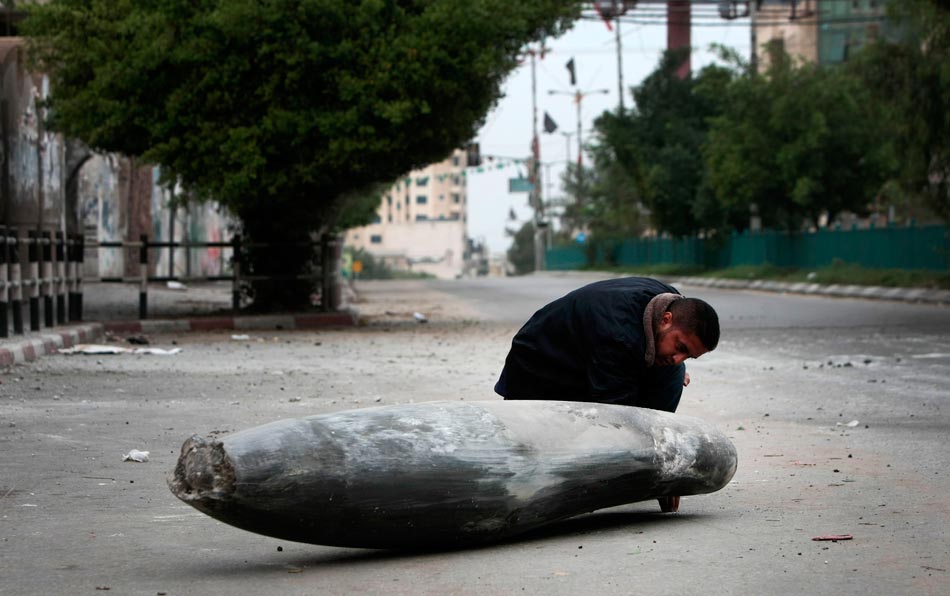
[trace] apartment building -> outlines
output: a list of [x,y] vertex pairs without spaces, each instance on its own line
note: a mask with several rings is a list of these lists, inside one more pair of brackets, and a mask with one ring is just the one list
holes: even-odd
[[397,182],[384,194],[373,222],[365,226],[348,230],[344,238],[346,246],[365,250],[385,263],[392,269],[427,273],[443,279],[453,279],[465,273],[467,240],[466,151],[460,149],[455,151],[443,161],[412,171]]

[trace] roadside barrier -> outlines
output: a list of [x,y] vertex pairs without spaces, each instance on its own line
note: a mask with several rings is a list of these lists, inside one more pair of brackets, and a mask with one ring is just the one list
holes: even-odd
[[[108,276],[84,280],[108,283],[139,283],[139,319],[148,319],[148,287],[151,282],[195,282],[230,281],[232,288],[232,308],[235,313],[240,309],[242,283],[260,280],[302,279],[319,280],[322,311],[336,310],[340,303],[340,290],[337,280],[342,237],[324,233],[318,240],[293,243],[246,243],[238,234],[228,241],[212,242],[151,241],[145,234],[136,241],[86,243],[83,235],[31,230],[24,235],[16,228],[0,226],[0,338],[9,337],[12,317],[12,332],[16,335],[24,335],[24,303],[29,314],[29,332],[83,320],[83,267],[86,248],[138,251],[139,274],[135,276]],[[242,268],[245,250],[250,249],[292,247],[302,250],[320,250],[318,272],[293,275],[247,274]],[[187,250],[215,248],[230,249],[229,272],[219,275],[174,275],[174,251],[179,248]],[[149,275],[149,251],[171,250],[168,275]],[[25,271],[21,259],[23,246],[27,254]]]

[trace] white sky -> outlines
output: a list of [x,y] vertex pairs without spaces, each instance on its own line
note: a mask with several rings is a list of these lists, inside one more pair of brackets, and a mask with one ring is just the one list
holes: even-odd
[[[602,21],[579,20],[571,31],[558,39],[548,39],[545,45],[549,50],[536,67],[538,123],[542,164],[548,164],[543,169],[545,199],[561,197],[560,177],[567,159],[567,139],[560,132],[576,133],[577,125],[577,110],[571,95],[549,95],[549,89],[573,94],[566,63],[574,57],[578,88],[583,92],[607,89],[607,94],[591,93],[582,100],[582,137],[589,138],[593,120],[604,111],[615,110],[618,104],[618,89],[615,33],[608,30]],[[505,233],[505,227],[516,229],[532,218],[532,211],[527,205],[527,193],[508,194],[508,179],[519,175],[519,167],[512,165],[502,169],[492,168],[481,173],[468,169],[468,235],[474,239],[486,242],[491,253],[504,253],[512,241]],[[488,116],[477,138],[483,155],[496,155],[523,159],[529,156],[532,131],[531,62],[526,62],[508,77],[504,87],[505,96]],[[629,90],[654,70],[666,45],[666,26],[657,24],[646,25],[623,22],[621,26],[624,102],[628,110],[632,105],[632,97]],[[711,27],[709,19],[694,18],[692,30],[692,67],[694,72],[715,59],[707,49],[712,42],[734,47],[741,55],[748,57],[751,43],[748,19],[718,20]],[[543,134],[543,115],[546,110],[559,127],[553,134]],[[571,161],[577,159],[577,135],[569,136]],[[517,221],[508,220],[511,208],[516,212]]]

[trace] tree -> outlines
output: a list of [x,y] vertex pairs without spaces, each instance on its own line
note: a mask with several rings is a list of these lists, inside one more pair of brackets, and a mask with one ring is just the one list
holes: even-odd
[[891,17],[901,24],[904,34],[893,40],[881,40],[869,46],[849,67],[873,92],[875,99],[884,103],[886,116],[900,158],[900,166],[896,181],[905,194],[923,204],[946,221],[950,223],[950,5],[936,0],[908,0],[890,3]]
[[506,229],[506,235],[512,238],[512,243],[507,252],[507,258],[514,268],[516,275],[523,275],[535,271],[535,245],[534,241],[535,231],[535,226],[533,222],[529,221],[521,226],[518,230]]
[[874,102],[865,85],[844,69],[808,64],[796,66],[782,48],[774,44],[770,49],[770,67],[764,76],[749,71],[729,85],[722,115],[714,117],[704,151],[710,188],[720,206],[735,213],[757,209],[765,226],[796,230],[806,222],[816,223],[821,214],[832,217],[844,210],[863,214],[897,166],[878,101]]
[[[35,66],[51,76],[50,127],[100,150],[141,157],[204,198],[226,205],[241,219],[244,233],[253,242],[306,241],[311,232],[331,226],[347,197],[360,196],[374,184],[388,183],[413,168],[441,159],[472,137],[500,95],[500,83],[517,64],[519,49],[528,41],[564,32],[580,9],[572,0],[538,0],[524,3],[505,0],[366,0],[356,3],[345,0],[51,0],[31,7],[24,27]],[[254,286],[256,306],[299,307],[307,302],[308,283],[284,280]],[[251,268],[259,273],[295,275],[304,269],[311,255],[301,250],[270,250],[252,253]]]
[[665,53],[655,70],[633,89],[635,107],[624,115],[606,111],[595,122],[596,142],[591,149],[594,160],[589,202],[590,227],[593,232],[630,235],[639,233],[646,224],[646,215],[655,229],[677,236],[692,235],[703,229],[718,226],[719,213],[696,207],[703,194],[705,175],[701,148],[706,136],[709,118],[719,113],[724,90],[734,76],[730,69],[718,66],[705,67],[694,77],[681,79],[675,74],[686,55],[682,50]]

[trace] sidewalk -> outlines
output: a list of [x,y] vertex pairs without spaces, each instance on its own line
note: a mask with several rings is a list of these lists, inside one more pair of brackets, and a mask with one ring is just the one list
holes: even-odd
[[161,285],[150,285],[148,291],[148,320],[138,320],[139,288],[136,284],[98,283],[84,283],[83,323],[69,324],[0,339],[0,366],[10,366],[18,363],[34,361],[40,357],[78,344],[100,342],[109,333],[133,335],[137,334],[223,330],[287,330],[353,326],[358,322],[356,314],[350,311],[327,313],[316,312],[260,315],[233,315],[231,309],[231,287],[227,281],[190,285],[184,290],[173,290]]

